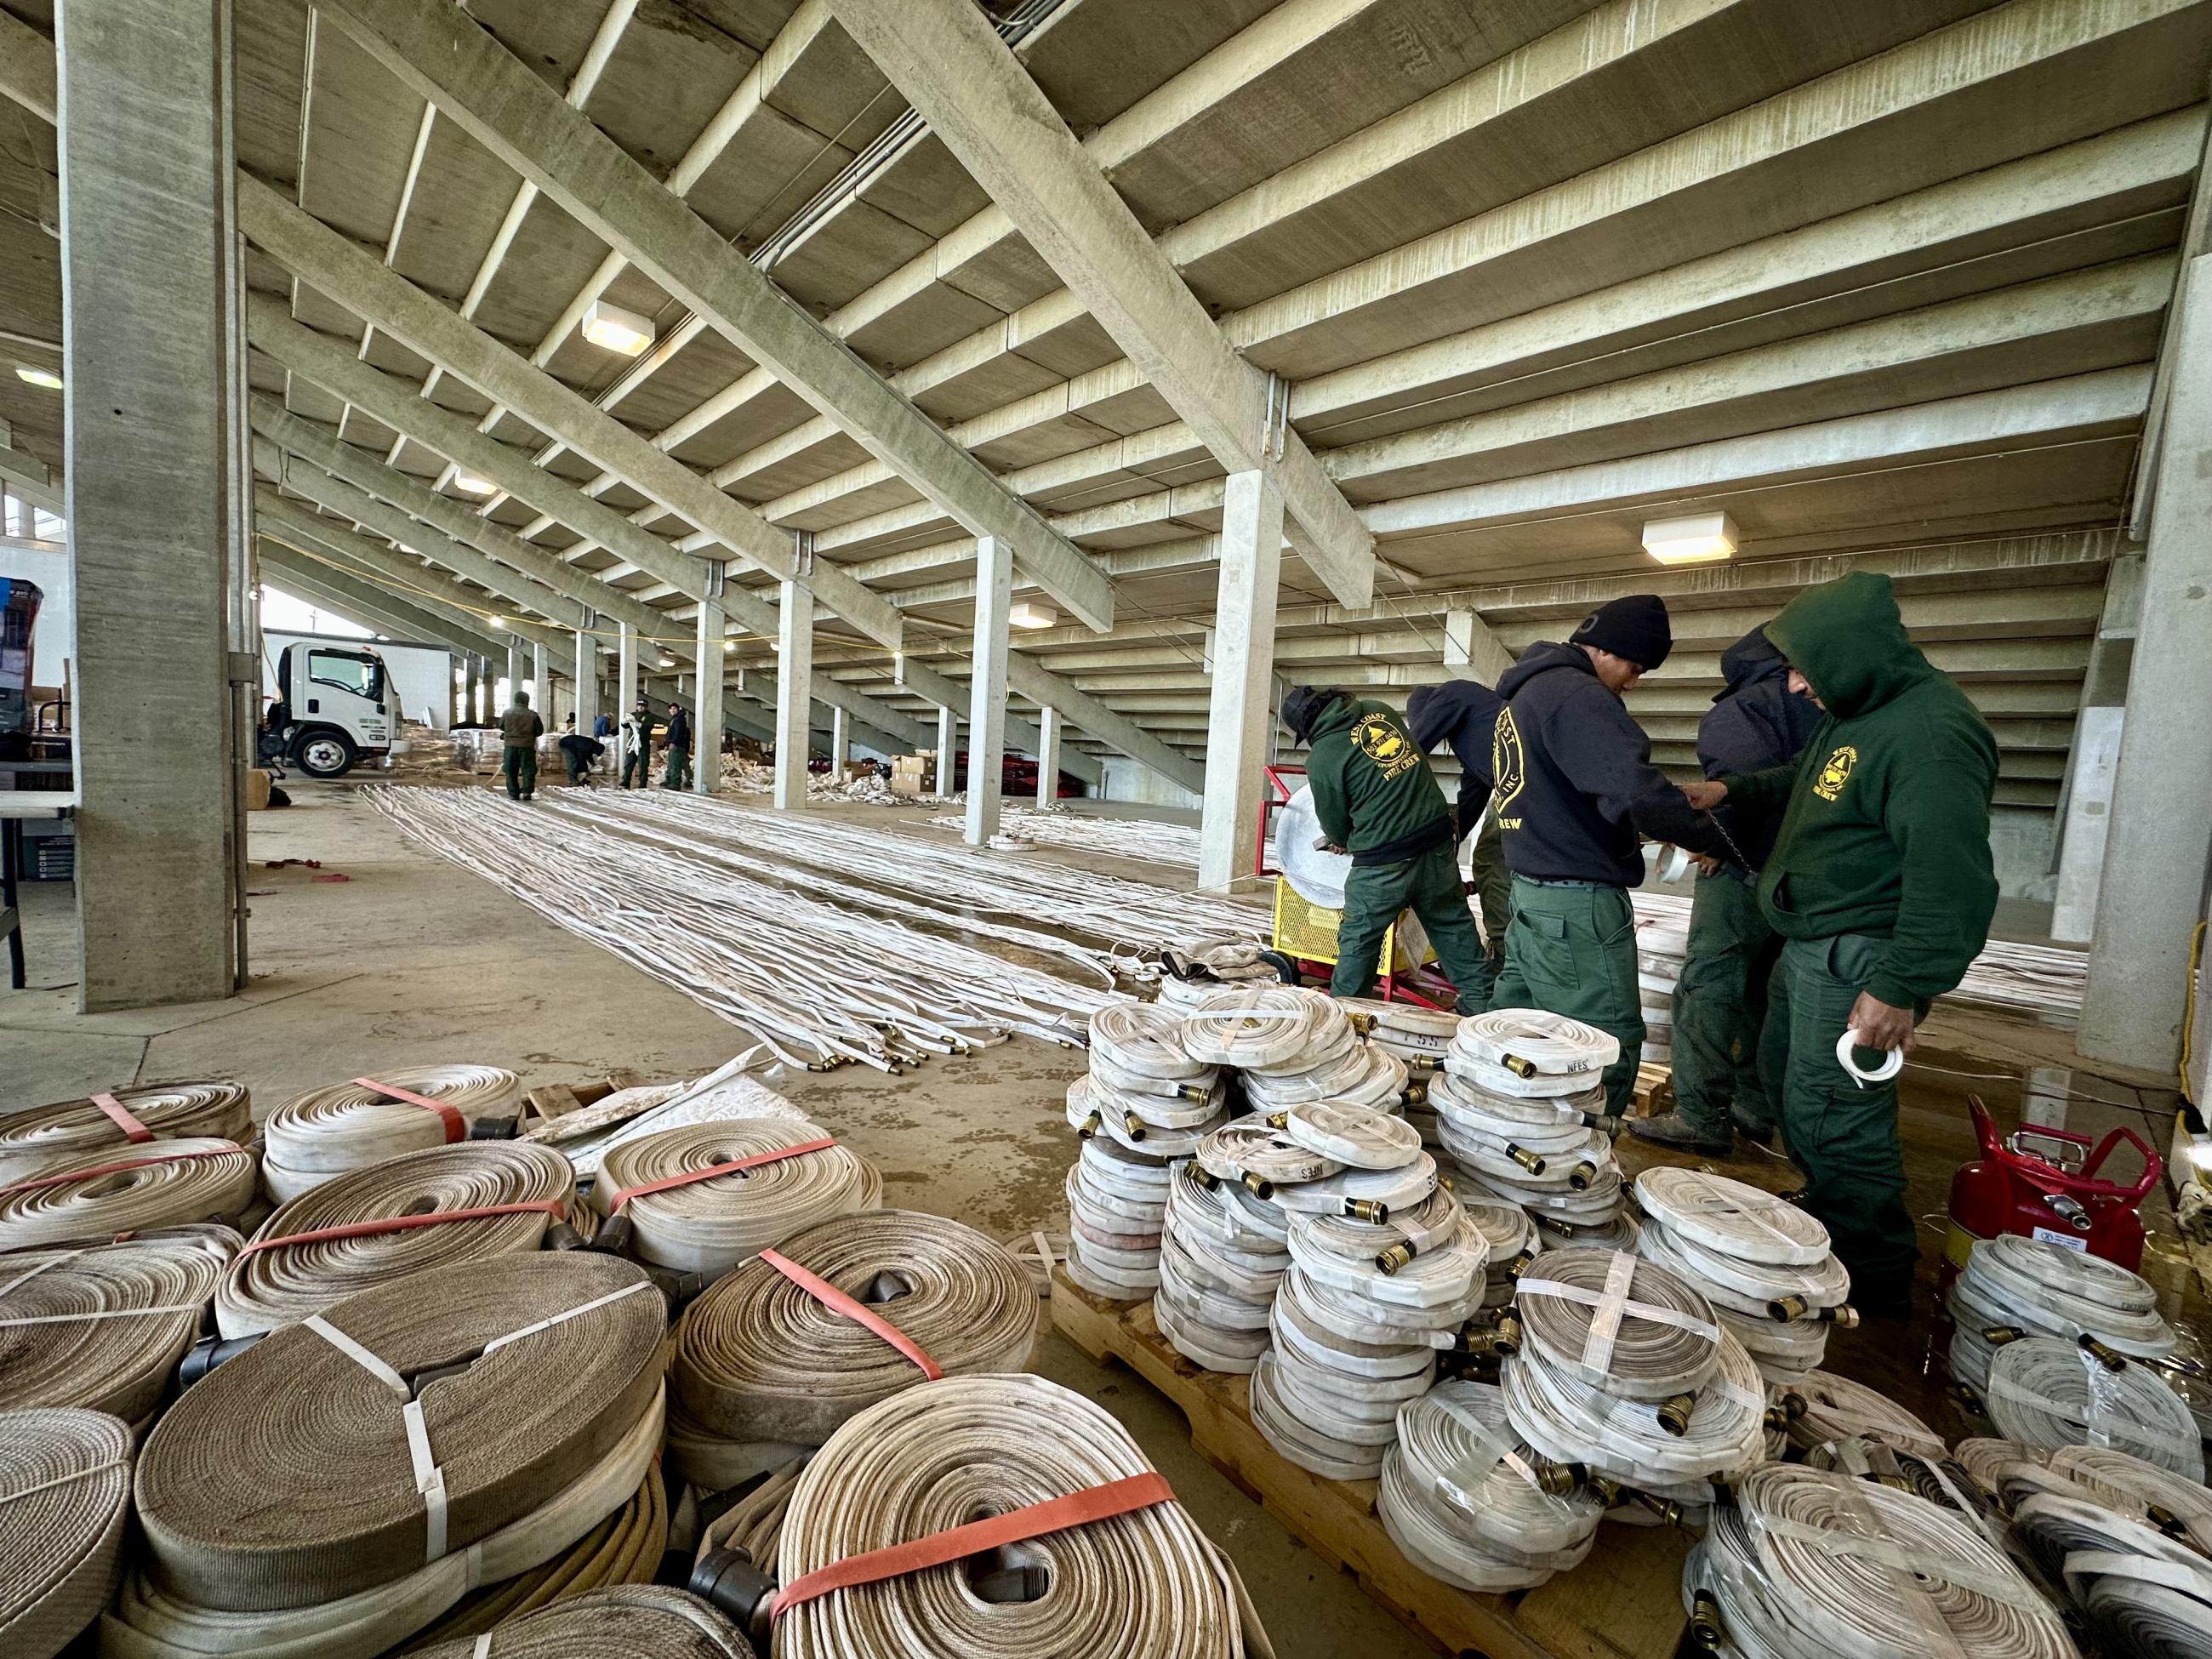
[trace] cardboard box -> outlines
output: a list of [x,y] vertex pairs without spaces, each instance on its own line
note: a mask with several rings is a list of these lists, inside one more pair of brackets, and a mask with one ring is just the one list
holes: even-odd
[[246,775],[246,808],[250,812],[265,810],[270,806],[271,775],[268,770],[261,769],[249,769]]

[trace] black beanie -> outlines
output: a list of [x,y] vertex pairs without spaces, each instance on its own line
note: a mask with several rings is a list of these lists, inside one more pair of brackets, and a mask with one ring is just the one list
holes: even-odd
[[1334,688],[1300,685],[1291,690],[1283,700],[1281,716],[1284,724],[1300,743],[1307,742],[1315,722],[1326,708],[1342,694]]
[[1659,669],[1671,651],[1672,639],[1668,611],[1663,599],[1653,594],[1632,594],[1609,601],[1588,616],[1570,637],[1570,643],[1588,645],[1620,657],[1647,672]]

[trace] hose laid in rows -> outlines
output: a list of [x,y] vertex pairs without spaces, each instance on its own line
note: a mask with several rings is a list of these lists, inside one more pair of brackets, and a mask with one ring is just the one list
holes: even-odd
[[1772,1464],[1747,1474],[1735,1487],[1734,1503],[1716,1504],[1706,1539],[1692,1555],[1684,1580],[1694,1630],[1709,1630],[1719,1650],[1769,1659],[2073,1659],[2075,1650],[2064,1626],[1997,1546],[1957,1514],[1905,1492],[1799,1466]]
[[656,1132],[609,1149],[591,1199],[601,1214],[624,1216],[635,1230],[635,1253],[643,1261],[672,1268],[719,1275],[788,1236],[830,1218],[880,1208],[883,1181],[875,1166],[811,1123],[751,1118],[683,1126]]
[[[1033,1375],[951,1377],[899,1392],[847,1422],[808,1465],[795,1489],[780,1538],[777,1577],[782,1586],[775,1644],[779,1659],[1027,1659],[1081,1654],[1087,1659],[1238,1659],[1246,1650],[1232,1576],[1123,1428],[1093,1401]],[[1067,1525],[1033,1541],[1010,1539],[993,1555],[954,1547],[958,1559],[793,1601],[807,1575],[991,1517],[1103,1489],[1141,1504],[1112,1517]]]
[[2075,1345],[2051,1337],[2012,1340],[1996,1349],[1984,1394],[1990,1419],[2007,1438],[2044,1448],[2082,1444],[2120,1449],[2201,1484],[2206,1473],[2202,1443],[2190,1410],[2161,1380],[2140,1364],[2113,1371]]
[[514,1141],[486,1141],[432,1148],[336,1176],[281,1206],[266,1219],[226,1273],[216,1299],[217,1328],[226,1339],[269,1331],[319,1313],[345,1297],[439,1267],[537,1250],[549,1226],[562,1219],[575,1182],[568,1160],[550,1148]]
[[[542,1252],[445,1267],[350,1297],[322,1316],[274,1333],[190,1387],[149,1434],[137,1471],[137,1512],[162,1589],[204,1608],[245,1613],[326,1604],[405,1577],[526,1516],[591,1471],[617,1443],[659,1411],[666,1306],[639,1267],[605,1255]],[[563,1547],[629,1497],[642,1471],[634,1471],[602,1508],[558,1543]]]
[[2150,1524],[2212,1556],[2212,1491],[2141,1458],[2117,1449],[2077,1445],[2048,1448],[1999,1439],[1969,1439],[1957,1447],[1957,1458],[1982,1488],[2010,1507],[2039,1492],[2072,1497],[2094,1503],[2127,1518]]
[[756,1659],[756,1649],[724,1614],[685,1591],[635,1583],[581,1594],[499,1625],[488,1649],[478,1638],[462,1638],[411,1650],[421,1659],[602,1659],[616,1654],[625,1659]]
[[2147,1526],[2091,1503],[2051,1493],[2025,1498],[2014,1515],[2014,1527],[2040,1560],[2057,1561],[2067,1591],[2087,1616],[2101,1651],[2115,1659],[2200,1659],[2212,1652],[2212,1565],[2200,1553]]
[[132,1433],[124,1421],[102,1413],[73,1408],[37,1408],[0,1413],[0,1650],[13,1659],[52,1659],[97,1616],[114,1579],[130,1508]]
[[40,1174],[0,1187],[0,1250],[9,1251],[191,1223],[234,1221],[256,1201],[257,1179],[254,1155],[232,1141],[216,1139],[180,1139],[84,1153]]
[[1386,1454],[1376,1499],[1378,1518],[1403,1554],[1429,1574],[1470,1592],[1493,1593],[1534,1587],[1581,1563],[1590,1551],[1606,1504],[1535,1452],[1511,1425],[1500,1389],[1486,1383],[1452,1379],[1399,1407],[1395,1443]]
[[283,1203],[347,1170],[365,1167],[407,1152],[444,1146],[503,1128],[509,1134],[521,1107],[520,1079],[504,1068],[466,1064],[442,1064],[391,1068],[380,1074],[307,1091],[278,1106],[264,1124],[264,1176],[272,1199]]
[[960,1222],[916,1212],[884,1211],[830,1219],[783,1238],[774,1254],[865,1307],[919,1350],[927,1366],[813,1293],[777,1262],[757,1258],[719,1279],[686,1310],[678,1326],[671,1383],[695,1422],[724,1439],[817,1446],[856,1413],[930,1376],[1021,1370],[1030,1363],[1038,1334],[1038,1308],[1026,1274],[1002,1246]]
[[120,1156],[126,1147],[153,1139],[219,1139],[245,1143],[252,1130],[250,1097],[245,1085],[228,1080],[118,1088],[101,1097],[86,1097],[0,1112],[0,1186],[103,1152]]
[[484,1633],[497,1629],[496,1650],[505,1656],[517,1632],[517,1623],[542,1607],[561,1604],[617,1586],[650,1584],[659,1570],[668,1544],[669,1518],[665,1486],[656,1469],[643,1480],[627,1503],[557,1556],[526,1571],[470,1592],[434,1624],[413,1637],[410,1653],[435,1650],[440,1644],[473,1641]]
[[0,1410],[46,1406],[81,1407],[120,1417],[139,1432],[149,1424],[179,1362],[197,1337],[202,1313],[243,1241],[228,1226],[204,1224],[153,1231],[118,1243],[24,1250],[0,1257]]

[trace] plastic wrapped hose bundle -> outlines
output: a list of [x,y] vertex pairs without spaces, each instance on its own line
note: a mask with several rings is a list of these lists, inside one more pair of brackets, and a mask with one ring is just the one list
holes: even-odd
[[1457,1200],[1470,1223],[1482,1236],[1486,1245],[1486,1285],[1481,1308],[1486,1312],[1510,1304],[1518,1278],[1544,1247],[1529,1217],[1517,1206],[1501,1200],[1461,1195]]
[[2076,1651],[2063,1624],[2004,1553],[1969,1520],[1908,1492],[1827,1472],[1777,1463],[1748,1473],[1735,1486],[1733,1501],[1715,1504],[1709,1531],[1686,1565],[1683,1585],[1695,1638],[1711,1651],[1751,1659],[2074,1659]]
[[1599,1083],[1602,1072],[1620,1058],[1619,1039],[1583,1022],[1534,1009],[1503,1009],[1462,1018],[1444,1063],[1447,1071],[1494,1094],[1541,1097],[1581,1094]]
[[[1021,1370],[1030,1363],[1038,1334],[1038,1305],[1026,1273],[1001,1245],[955,1220],[916,1212],[881,1211],[840,1217],[804,1230],[716,1281],[687,1309],[678,1326],[671,1385],[692,1438],[757,1452],[752,1462],[774,1468],[803,1449],[821,1445],[844,1421],[879,1401],[933,1376]],[[672,1440],[685,1479],[704,1492],[734,1485],[702,1465],[714,1462],[708,1449]],[[888,1335],[843,1310],[840,1297],[888,1326]]]
[[1580,1465],[1606,1481],[1690,1510],[1710,1501],[1710,1481],[1755,1467],[1765,1455],[1768,1412],[1763,1382],[1746,1352],[1714,1320],[1710,1304],[1695,1289],[1663,1268],[1619,1252],[1577,1248],[1547,1253],[1520,1278],[1516,1300],[1523,1340],[1501,1369],[1502,1385],[1514,1425],[1530,1444],[1556,1462]]
[[201,1222],[234,1223],[257,1202],[257,1165],[252,1152],[227,1139],[180,1139],[79,1154],[64,1163],[0,1188],[0,1250],[14,1251]]
[[473,1139],[511,1137],[520,1108],[520,1078],[503,1068],[465,1064],[410,1066],[306,1091],[278,1106],[264,1125],[264,1176],[270,1197],[280,1204],[339,1174],[408,1152]]
[[1826,1228],[1808,1212],[1762,1189],[1705,1172],[1663,1166],[1643,1172],[1635,1187],[1645,1218],[1637,1243],[1638,1253],[1686,1278],[1706,1295],[1722,1324],[1742,1343],[1770,1383],[1789,1387],[1821,1365],[1831,1328],[1856,1322],[1847,1305],[1849,1275],[1831,1252]]
[[1920,1419],[1877,1391],[1836,1374],[1815,1370],[1790,1383],[1785,1401],[1789,1407],[1788,1431],[1792,1445],[1806,1455],[1806,1461],[1819,1463],[1824,1449],[1848,1442],[1884,1445],[1919,1456],[1941,1459],[1948,1455],[1943,1440]]
[[2005,1343],[1995,1351],[1984,1393],[1990,1417],[2008,1439],[2048,1449],[2082,1444],[2122,1450],[2201,1484],[2206,1473],[2202,1443],[2188,1407],[2148,1368],[2122,1361],[2117,1370],[2080,1346],[2055,1338],[2024,1338]]
[[1159,1286],[1152,1299],[1155,1323],[1173,1348],[1205,1370],[1248,1375],[1269,1344],[1267,1320],[1277,1287],[1291,1263],[1287,1243],[1289,1217],[1276,1206],[1256,1197],[1239,1182],[1204,1181],[1191,1175],[1202,1166],[1188,1163],[1170,1186],[1159,1256]]
[[250,1096],[243,1085],[228,1080],[122,1088],[106,1094],[0,1112],[0,1186],[104,1152],[116,1158],[127,1155],[126,1148],[157,1139],[220,1139],[244,1144],[252,1133]]
[[1085,1291],[1111,1300],[1131,1301],[1147,1297],[1160,1284],[1161,1236],[1176,1162],[1148,1153],[1108,1136],[1092,1133],[1079,1139],[1078,1157],[1064,1183],[1071,1214],[1066,1266],[1070,1279]]
[[1976,1242],[1965,1268],[1948,1291],[1948,1304],[1955,1326],[1948,1358],[1954,1378],[1978,1394],[1984,1390],[1992,1353],[1998,1346],[2019,1334],[2052,1336],[2070,1340],[2089,1335],[2121,1355],[2139,1358],[2160,1358],[2174,1351],[2176,1334],[2157,1311],[2157,1291],[2140,1276],[2100,1257],[2012,1234]]
[[[1615,1153],[1601,1088],[1588,1085],[1573,1093],[1529,1095],[1499,1092],[1453,1068],[1430,1079],[1426,1093],[1445,1152],[1461,1173],[1462,1191],[1515,1205],[1530,1216],[1546,1245],[1633,1249],[1638,1227],[1626,1208],[1624,1182]],[[1489,1073],[1510,1077],[1502,1067],[1488,1066]]]
[[1583,1562],[1592,1547],[1605,1503],[1529,1447],[1512,1426],[1500,1390],[1483,1383],[1453,1379],[1399,1407],[1395,1443],[1386,1454],[1376,1498],[1377,1514],[1386,1531],[1407,1559],[1432,1576],[1468,1591],[1493,1593],[1534,1587]]
[[[1982,1489],[2014,1510],[2026,1498],[2043,1493],[2073,1498],[2100,1505],[2127,1519],[2142,1522],[2212,1557],[2212,1491],[2144,1460],[2118,1449],[2078,1445],[2049,1448],[1998,1439],[1972,1439],[1960,1443],[1957,1458]],[[2050,1563],[2054,1573],[2063,1568],[2063,1561]]]
[[2198,1552],[2155,1529],[2087,1501],[2053,1494],[2037,1494],[2023,1499],[2014,1514],[2014,1528],[2039,1559],[2059,1561],[2066,1591],[2087,1616],[2100,1650],[2117,1659],[2203,1659],[2212,1653],[2212,1563]]

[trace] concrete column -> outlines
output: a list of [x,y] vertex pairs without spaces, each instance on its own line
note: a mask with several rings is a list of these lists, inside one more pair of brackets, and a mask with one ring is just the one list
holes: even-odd
[[965,839],[971,845],[984,845],[1000,829],[1010,629],[1011,559],[1009,546],[995,537],[978,538],[971,689]]
[[532,645],[532,670],[530,684],[533,705],[539,709],[550,729],[557,729],[553,702],[551,677],[548,657],[548,647],[542,639]]
[[585,626],[578,629],[575,635],[575,699],[578,731],[589,736],[599,714],[598,651],[597,636],[592,630],[598,618],[587,618]]
[[617,720],[627,718],[634,708],[640,688],[639,656],[640,640],[635,629],[627,623],[618,623],[617,713]]
[[69,538],[76,576],[76,880],[84,1012],[228,997],[237,968],[231,872],[245,825],[230,678],[231,583],[246,504],[235,485],[234,447],[241,389],[234,344],[235,228],[228,0],[73,0],[59,15],[60,167]]
[[[697,611],[696,641],[697,672],[694,677],[693,718],[693,791],[702,794],[713,794],[719,787],[726,660],[723,645],[727,615],[720,599],[701,601]],[[719,573],[714,583],[718,592],[721,587]]]
[[[509,639],[507,649],[507,676],[510,702],[515,691],[526,690],[522,671],[524,656],[522,641],[518,639]],[[537,708],[536,700],[532,698],[532,708]],[[544,712],[542,708],[538,708],[542,718]]]
[[832,717],[830,757],[833,778],[841,779],[850,763],[850,720],[847,710],[841,707],[833,707],[831,713]]
[[1284,513],[1282,498],[1263,473],[1255,471],[1234,473],[1227,479],[1211,673],[1211,693],[1199,881],[1202,890],[1224,893],[1255,884],[1251,869],[1273,727],[1273,664]]
[[1062,738],[1061,723],[1057,710],[1045,704],[1039,710],[1039,739],[1036,754],[1038,767],[1036,801],[1040,807],[1050,807],[1056,804]]
[[2184,267],[2171,404],[2160,437],[2159,489],[2143,570],[2140,627],[2133,655],[2083,1011],[2075,1044],[2083,1054],[2165,1073],[2175,1065],[2186,1004],[2191,932],[2204,913],[2208,858],[2212,856],[2212,744],[2187,711],[2203,708],[2207,640],[2212,640],[2212,255],[2202,255]]
[[813,646],[812,593],[799,581],[787,579],[781,585],[778,640],[778,671],[775,738],[775,805],[782,810],[801,811],[807,805],[807,765],[811,744],[811,689]]
[[939,708],[938,729],[937,792],[940,797],[952,794],[956,790],[958,723],[957,712],[948,705]]

